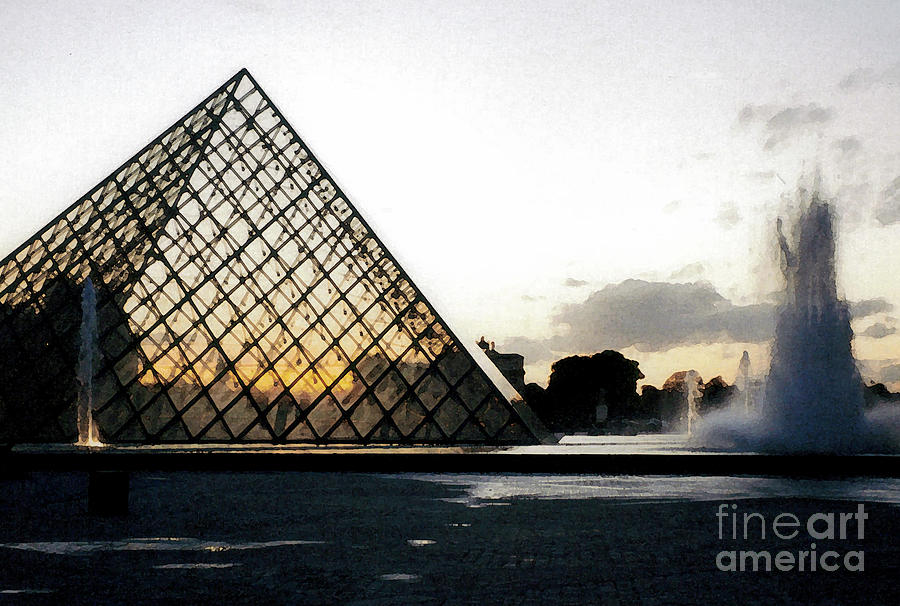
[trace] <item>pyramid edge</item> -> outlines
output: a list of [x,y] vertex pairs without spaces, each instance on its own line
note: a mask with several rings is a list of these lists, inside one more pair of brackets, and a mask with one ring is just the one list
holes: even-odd
[[178,126],[186,119],[212,100],[216,96],[221,93],[231,84],[244,76],[250,77],[251,81],[255,82],[246,68],[242,68],[214,90],[214,91],[151,139],[142,148],[119,165],[85,192],[75,198],[74,202],[47,222],[33,234],[28,237],[18,246],[0,260],[0,267],[4,266],[11,261],[30,244],[39,237],[41,233],[62,219],[80,205],[88,194],[115,177],[116,174],[135,162],[154,145],[167,134]]

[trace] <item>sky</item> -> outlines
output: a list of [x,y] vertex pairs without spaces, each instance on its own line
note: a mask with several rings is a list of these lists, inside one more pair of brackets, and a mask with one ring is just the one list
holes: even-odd
[[900,281],[895,270],[900,253],[900,5],[895,2],[344,2],[27,2],[0,0],[0,91],[0,257],[9,253],[238,71],[246,66],[460,338],[495,340],[498,349],[526,355],[527,382],[545,383],[552,360],[613,348],[638,361],[648,383],[659,385],[674,371],[696,368],[706,380],[720,374],[730,383],[746,348],[757,372],[765,372],[780,279],[774,226],[776,218],[796,216],[795,188],[817,170],[838,214],[838,286],[854,311],[854,350],[864,376],[900,387]]

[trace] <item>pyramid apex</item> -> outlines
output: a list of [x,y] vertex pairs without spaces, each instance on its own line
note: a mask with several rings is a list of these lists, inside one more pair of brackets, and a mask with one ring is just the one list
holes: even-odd
[[255,80],[246,67],[242,67],[231,77],[226,81],[226,85],[233,82],[239,82],[245,77],[250,79],[255,85]]

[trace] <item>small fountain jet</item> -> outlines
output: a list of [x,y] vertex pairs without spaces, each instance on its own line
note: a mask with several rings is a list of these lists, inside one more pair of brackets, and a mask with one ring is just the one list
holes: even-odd
[[85,280],[82,292],[82,322],[80,335],[81,339],[77,372],[78,392],[77,420],[78,434],[77,446],[101,446],[98,429],[93,418],[93,362],[96,349],[97,335],[96,292],[89,277]]
[[695,370],[691,370],[686,373],[684,380],[684,384],[686,404],[687,432],[690,437],[693,433],[694,427],[699,417],[698,404],[702,394],[700,389],[701,379],[699,373]]
[[742,399],[744,403],[745,411],[749,414],[752,408],[752,404],[750,384],[751,362],[750,363],[749,352],[745,350],[739,363],[737,376],[735,382],[741,394]]

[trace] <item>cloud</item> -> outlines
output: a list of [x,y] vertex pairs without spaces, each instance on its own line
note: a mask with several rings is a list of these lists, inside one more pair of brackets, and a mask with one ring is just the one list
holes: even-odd
[[569,277],[563,282],[563,286],[575,288],[579,288],[587,285],[589,283],[586,281]]
[[873,85],[879,79],[874,70],[867,68],[857,68],[842,78],[838,84],[838,88],[847,91],[865,90]]
[[832,145],[846,155],[851,155],[861,150],[862,146],[862,141],[857,137],[853,136],[849,136],[836,140]]
[[798,134],[809,131],[813,126],[825,124],[833,119],[833,111],[829,108],[825,108],[814,103],[804,106],[790,107],[782,109],[771,117],[766,123],[766,129],[770,134],[764,145],[764,149],[771,150]]
[[875,209],[876,219],[883,225],[888,225],[900,222],[900,176],[892,181],[890,185],[883,190]]
[[900,364],[893,364],[883,367],[881,370],[881,381],[886,382],[893,382],[900,381]]
[[764,144],[764,149],[770,151],[793,138],[810,132],[832,121],[834,117],[833,109],[814,103],[803,105],[793,106],[755,105],[745,105],[738,114],[738,122],[746,126],[761,122],[767,135]]
[[733,201],[729,201],[722,206],[714,219],[716,223],[725,229],[732,229],[740,222],[741,216],[736,205]]
[[528,302],[534,302],[542,300],[543,300],[547,297],[541,296],[534,296],[526,294],[522,294],[524,295],[521,295],[521,300]]
[[876,85],[885,85],[889,86],[896,85],[900,79],[900,63],[896,63],[880,73],[870,68],[858,68],[852,71],[839,81],[838,88],[846,92],[864,91]]
[[507,339],[503,342],[501,348],[503,352],[510,353],[518,353],[524,356],[526,360],[526,364],[533,364],[545,361],[555,360],[555,356],[553,352],[550,348],[548,340],[544,339],[536,339],[520,336],[516,336]]
[[779,110],[771,105],[756,105],[748,104],[743,107],[739,113],[738,120],[741,124],[748,125],[756,121],[764,120]]
[[875,339],[880,339],[896,333],[897,329],[880,322],[878,322],[868,327],[861,335]]
[[568,329],[564,334],[551,339],[551,349],[569,351],[597,351],[609,348],[615,349],[633,346],[645,351],[664,350],[680,344],[721,341],[756,342],[767,340],[773,334],[774,320],[774,306],[767,304],[736,306],[716,292],[712,286],[705,282],[689,283],[649,282],[641,280],[627,280],[594,292],[582,303],[565,305],[554,318],[555,323]]
[[893,310],[894,306],[886,300],[882,298],[870,299],[850,303],[850,310],[851,314],[854,319],[859,319],[881,313],[885,313]]
[[[522,353],[529,364],[556,359],[561,354],[585,353],[633,346],[640,351],[664,351],[680,345],[729,342],[762,343],[774,337],[776,304],[768,302],[746,305],[736,305],[721,295],[707,282],[682,283],[649,281],[630,279],[593,292],[582,302],[563,305],[552,319],[560,334],[544,339],[517,336],[504,340],[503,351]],[[869,299],[850,304],[851,312],[856,319],[890,311],[894,307],[883,299]]]
[[825,108],[815,103],[811,103],[804,106],[788,107],[780,110],[769,119],[766,124],[767,128],[771,130],[781,130],[788,129],[809,124],[825,123],[831,120],[833,116],[833,111],[829,108]]

